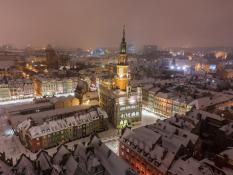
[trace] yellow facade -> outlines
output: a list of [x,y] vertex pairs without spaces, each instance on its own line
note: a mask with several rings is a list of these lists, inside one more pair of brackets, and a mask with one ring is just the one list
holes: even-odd
[[128,70],[128,65],[117,65],[117,71],[116,86],[121,90],[126,91],[127,87],[129,83]]
[[125,91],[126,91],[128,84],[128,79],[118,79],[117,77],[116,82],[117,86],[120,90]]

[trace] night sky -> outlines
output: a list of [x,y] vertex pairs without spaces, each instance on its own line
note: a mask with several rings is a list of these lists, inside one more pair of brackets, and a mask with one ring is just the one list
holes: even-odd
[[173,46],[233,46],[233,0],[0,0],[0,45],[9,43],[19,47],[24,47],[29,44],[38,47],[44,47],[49,43],[56,46],[89,48],[92,47],[119,46],[121,35],[122,26],[126,24],[126,36],[128,43],[132,43],[137,46],[141,46],[145,44],[156,44],[162,47]]

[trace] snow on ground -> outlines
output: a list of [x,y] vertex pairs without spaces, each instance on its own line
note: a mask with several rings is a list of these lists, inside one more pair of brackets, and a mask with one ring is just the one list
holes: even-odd
[[33,100],[33,98],[26,98],[28,99],[23,99],[13,100],[0,102],[0,106],[2,106],[6,107],[8,105],[14,105],[12,104],[16,105],[15,104],[19,105],[20,104],[31,103]]
[[143,109],[142,112],[142,119],[141,126],[143,126],[155,123],[158,119],[162,120],[165,119],[165,118],[158,115],[154,113],[149,112]]
[[104,142],[108,148],[118,155],[119,155],[118,148],[119,150],[119,144],[118,139],[112,139],[114,140],[110,140],[106,142]]

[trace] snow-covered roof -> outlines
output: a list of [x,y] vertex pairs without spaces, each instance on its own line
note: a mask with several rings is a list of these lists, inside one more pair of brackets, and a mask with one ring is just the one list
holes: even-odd
[[169,98],[171,94],[167,93],[159,92],[156,94],[156,97],[165,98],[163,99],[168,99]]
[[200,163],[196,160],[192,158],[185,160],[179,159],[175,161],[169,170],[170,173],[176,175],[202,175],[198,173],[200,172],[199,171],[198,167],[200,166]]
[[130,168],[130,167],[125,161],[121,159],[105,145],[101,143],[101,141],[95,136],[91,139],[90,146],[93,146],[95,155],[100,161],[100,162],[108,173],[110,175],[126,175],[126,173]]
[[11,169],[11,167],[6,164],[2,161],[0,159],[0,173],[3,175],[14,175],[14,174]]
[[46,151],[41,151],[37,156],[36,162],[38,166],[39,166],[41,170],[45,171],[46,170],[52,169],[52,165],[51,160],[52,159],[48,154]]
[[219,104],[233,99],[233,95],[225,94],[217,94],[211,97],[205,97],[194,100],[191,104],[191,105],[195,105],[197,109],[201,109],[211,106]]
[[86,99],[98,99],[99,95],[97,91],[93,92],[89,92],[85,93],[83,98]]
[[24,130],[28,130],[31,126],[32,120],[30,119],[28,119],[24,121],[17,126],[17,131]]
[[176,117],[172,117],[165,120],[169,122],[173,125],[179,128],[180,128],[191,131],[192,129],[196,128],[197,124],[201,121],[197,119],[197,118],[185,116],[174,116]]
[[33,110],[45,108],[52,107],[53,105],[53,104],[49,102],[46,102],[42,103],[34,103],[26,104],[18,105],[11,107],[7,108],[6,112],[9,114],[19,114],[20,112]]
[[106,112],[107,111],[105,111],[101,108],[97,108],[98,113],[104,116],[102,117],[104,118],[108,118],[108,116]]
[[51,110],[40,112],[30,114],[22,115],[14,115],[10,117],[10,119],[12,123],[13,126],[17,126],[20,123],[24,121],[29,118],[33,119],[33,120],[39,124],[42,124],[44,121],[44,119],[47,119],[51,117],[59,115],[70,114],[76,112],[77,112],[90,108],[90,106],[73,106],[75,107],[63,108],[59,108],[52,110]]
[[145,84],[147,85],[143,85],[142,88],[144,90],[149,90],[153,88],[154,87],[153,84]]
[[175,157],[179,150],[183,147],[188,147],[189,142],[196,144],[198,140],[198,136],[194,134],[187,130],[176,127],[170,124],[170,122],[165,120],[164,121],[158,120],[157,123],[143,127],[137,128],[133,130],[126,128],[120,140],[124,144],[128,145],[137,152],[149,163],[150,163],[162,172],[166,173],[172,163],[175,159]]
[[93,151],[92,146],[90,146],[86,147],[86,146],[82,144],[78,144],[73,153],[74,159],[78,160],[79,168],[81,168],[84,172],[89,173],[91,174],[92,170],[102,166],[99,160],[96,156],[94,152]]
[[64,155],[70,154],[71,152],[63,145],[62,145],[58,147],[57,151],[54,156],[53,159],[53,164],[57,165],[61,165],[60,164],[63,159]]
[[228,159],[233,160],[233,148],[228,148],[230,149],[224,150],[224,151],[219,154],[221,155],[227,155]]
[[19,124],[17,128],[19,130],[24,129],[28,129],[28,134],[29,134],[31,138],[35,138],[50,134],[56,132],[75,126],[79,126],[83,124],[92,122],[99,119],[101,117],[105,118],[104,119],[108,117],[106,112],[99,108],[95,108],[95,110],[91,110],[88,112],[80,114],[77,113],[65,118],[61,119],[53,120],[45,122],[36,126],[31,126],[31,119],[28,119]]
[[136,87],[139,86],[144,86],[148,84],[153,84],[151,83],[155,82],[155,79],[151,78],[142,78],[144,79],[137,80],[133,80],[131,81],[131,85]]
[[219,121],[224,121],[225,119],[220,116],[216,114],[207,112],[202,110],[194,109],[192,109],[188,114],[187,112],[187,116],[193,118],[198,119],[196,120],[201,120],[201,119],[203,120],[207,118],[211,118]]
[[15,167],[16,171],[18,174],[31,175],[36,175],[35,167],[34,166],[32,161],[27,157],[23,154],[18,161]]
[[65,170],[65,174],[68,175],[75,175],[75,171],[76,172],[78,166],[78,162],[76,161],[72,155],[70,155],[68,159],[63,168]]
[[232,175],[232,170],[223,166],[221,169],[216,166],[215,167],[215,163],[207,159],[204,159],[200,161],[194,159],[194,158],[190,158],[186,160],[179,159],[175,161],[168,172],[174,175]]
[[233,122],[231,122],[227,124],[220,128],[221,132],[222,130],[227,136],[228,134],[228,136],[233,134]]
[[152,88],[148,91],[155,93],[156,93],[161,89],[158,87],[154,87]]

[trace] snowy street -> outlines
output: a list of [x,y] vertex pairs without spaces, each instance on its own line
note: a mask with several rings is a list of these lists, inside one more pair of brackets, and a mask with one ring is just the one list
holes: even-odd
[[142,119],[141,126],[143,126],[157,122],[155,121],[159,119],[162,120],[166,118],[157,115],[153,113],[147,111],[143,109],[142,112]]

